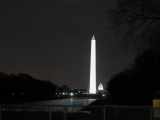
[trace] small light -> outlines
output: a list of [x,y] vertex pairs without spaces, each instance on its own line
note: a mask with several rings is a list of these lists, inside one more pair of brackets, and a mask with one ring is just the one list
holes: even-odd
[[103,94],[101,95],[104,97],[107,95]]
[[70,96],[74,96],[74,93],[72,92],[71,91]]

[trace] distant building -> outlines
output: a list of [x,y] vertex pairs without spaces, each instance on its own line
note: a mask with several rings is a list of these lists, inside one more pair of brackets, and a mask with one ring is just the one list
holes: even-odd
[[100,81],[100,84],[98,86],[98,91],[104,91],[104,88],[102,83]]
[[70,97],[76,97],[85,95],[87,92],[88,91],[84,89],[80,89],[74,88],[75,89],[67,88],[67,89],[63,87],[64,88],[60,87],[62,88],[58,88],[56,91],[56,97],[60,98],[63,97],[61,98]]
[[105,91],[102,83],[100,82],[98,86],[98,89],[97,94],[101,96],[101,97],[105,97],[106,95],[106,91]]

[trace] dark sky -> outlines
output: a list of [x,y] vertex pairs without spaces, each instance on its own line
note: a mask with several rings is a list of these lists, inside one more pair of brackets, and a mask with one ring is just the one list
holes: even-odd
[[131,42],[127,43],[130,47],[126,50],[124,41],[116,39],[112,31],[106,27],[109,26],[106,15],[106,10],[110,9],[115,7],[115,0],[42,0],[21,0],[9,1],[5,0],[0,3],[1,7],[0,8],[0,71],[10,73],[20,73],[18,72],[28,73],[35,77],[46,80],[51,80],[56,83],[61,84],[66,84],[72,87],[87,88],[89,81],[89,73],[90,51],[90,41],[94,32],[97,43],[97,81],[102,81],[105,85],[105,83],[113,73],[115,73],[127,67],[131,62],[136,52],[135,52],[137,48]]

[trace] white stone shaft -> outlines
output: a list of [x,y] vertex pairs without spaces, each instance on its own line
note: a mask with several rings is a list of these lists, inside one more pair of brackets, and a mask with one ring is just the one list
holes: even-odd
[[94,35],[93,36],[91,42],[91,50],[90,65],[90,80],[89,93],[92,94],[96,94],[97,90],[96,89],[96,41]]

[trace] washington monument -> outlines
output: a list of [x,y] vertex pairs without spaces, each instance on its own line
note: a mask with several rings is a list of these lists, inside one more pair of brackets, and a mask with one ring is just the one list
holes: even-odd
[[94,35],[93,36],[91,42],[91,49],[90,64],[90,79],[89,90],[89,94],[96,94],[97,90],[96,89],[96,41]]

